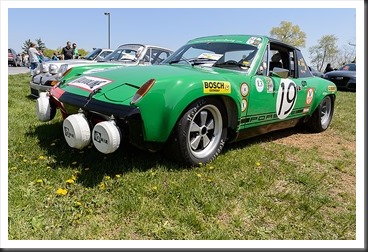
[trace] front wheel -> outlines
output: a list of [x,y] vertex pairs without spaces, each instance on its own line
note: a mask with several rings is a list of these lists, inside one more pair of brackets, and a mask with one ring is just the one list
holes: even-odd
[[315,110],[307,124],[310,130],[317,133],[325,131],[329,126],[332,120],[332,118],[334,110],[334,103],[331,97],[332,96],[326,96]]
[[220,100],[208,97],[197,100],[189,106],[177,123],[171,137],[168,150],[176,159],[188,165],[192,166],[207,163],[215,159],[215,158],[221,151],[226,141],[227,131],[226,127],[227,117],[224,106]]

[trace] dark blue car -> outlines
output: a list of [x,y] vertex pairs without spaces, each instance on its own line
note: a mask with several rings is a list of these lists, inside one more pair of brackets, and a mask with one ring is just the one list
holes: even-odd
[[356,91],[356,64],[354,63],[348,63],[350,64],[346,64],[342,67],[337,70],[329,72],[325,74],[324,73],[324,78],[329,80],[333,82],[337,87],[339,89],[343,90]]

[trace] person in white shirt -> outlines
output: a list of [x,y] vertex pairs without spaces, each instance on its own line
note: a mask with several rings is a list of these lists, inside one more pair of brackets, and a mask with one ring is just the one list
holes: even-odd
[[39,57],[40,55],[36,48],[35,49],[36,44],[32,42],[31,41],[28,51],[30,66],[30,72],[32,76],[33,74],[34,69],[36,69],[39,63]]

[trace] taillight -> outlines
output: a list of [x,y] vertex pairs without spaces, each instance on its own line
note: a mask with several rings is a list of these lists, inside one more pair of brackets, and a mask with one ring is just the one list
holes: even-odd
[[138,102],[150,89],[154,84],[156,80],[154,79],[150,79],[140,87],[134,96],[131,102],[131,104],[134,104]]

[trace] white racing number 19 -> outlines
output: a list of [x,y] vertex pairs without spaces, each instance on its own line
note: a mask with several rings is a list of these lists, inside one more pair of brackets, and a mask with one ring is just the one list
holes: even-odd
[[295,104],[295,102],[297,98],[297,94],[296,85],[292,80],[288,79],[281,79],[281,82],[278,91],[277,99],[276,104],[276,112],[279,119],[283,119],[287,117],[291,112]]

